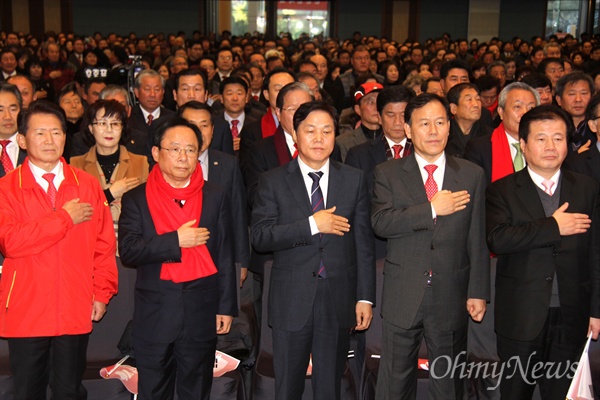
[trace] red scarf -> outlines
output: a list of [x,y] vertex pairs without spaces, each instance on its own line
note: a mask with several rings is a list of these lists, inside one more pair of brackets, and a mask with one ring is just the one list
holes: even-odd
[[514,173],[514,167],[510,149],[503,122],[493,131],[491,138],[492,152],[492,182]]
[[[175,231],[187,222],[196,219],[194,227],[198,227],[201,218],[202,206],[202,190],[204,181],[201,168],[199,164],[191,176],[190,184],[184,188],[175,188],[166,182],[158,166],[152,169],[148,177],[146,188],[146,194],[149,210],[158,235]],[[163,263],[160,275],[161,280],[170,280],[176,283],[186,282],[216,274],[217,269],[206,246],[202,245],[192,248],[181,248],[181,263]],[[175,200],[185,200],[185,204],[182,208]]]
[[277,125],[275,121],[273,113],[271,108],[269,107],[266,114],[261,118],[261,123],[262,137],[265,138],[272,136],[275,132],[277,128]]

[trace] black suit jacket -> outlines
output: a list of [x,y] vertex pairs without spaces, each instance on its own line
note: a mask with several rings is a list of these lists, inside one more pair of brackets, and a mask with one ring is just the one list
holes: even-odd
[[483,168],[486,178],[486,182],[489,184],[492,180],[492,155],[491,134],[470,140],[467,144],[464,153],[465,158]]
[[596,145],[592,144],[589,150],[579,154],[571,151],[564,162],[564,168],[595,178],[600,183],[600,153]]
[[[255,194],[257,189],[260,176],[263,172],[273,169],[279,166],[279,162],[273,136],[255,142],[248,154],[248,158],[242,168],[242,172],[247,193],[247,215],[251,214],[254,203]],[[252,248],[250,265],[249,268],[253,273],[262,274],[264,270],[264,263],[272,259],[272,253],[268,252],[259,252]]]
[[[374,185],[374,174],[376,166],[387,161],[387,149],[388,145],[386,140],[383,137],[379,136],[373,140],[353,147],[348,151],[345,162],[346,164],[362,170],[365,174],[365,178],[367,182],[367,187],[370,199],[372,198]],[[387,244],[387,240],[376,236],[375,242],[376,254],[376,259],[385,258]],[[406,149],[412,153],[412,143],[406,140]]]
[[375,265],[371,226],[369,220],[369,203],[364,174],[360,171],[332,160],[330,164],[326,208],[336,206],[336,214],[348,218],[352,230],[343,236],[325,235],[320,239],[319,234],[311,235],[309,218],[313,213],[310,199],[296,158],[287,164],[261,175],[251,219],[252,244],[260,251],[272,251],[274,255],[268,304],[268,322],[274,328],[290,331],[298,331],[305,325],[312,312],[316,292],[319,266],[322,259],[327,271],[327,278],[340,329],[348,328],[356,324],[355,306],[358,300],[375,301]]
[[[143,154],[147,156],[151,167],[155,163],[151,154],[151,149],[153,145],[153,138],[156,127],[163,121],[167,119],[176,116],[174,112],[161,106],[160,117],[152,121],[152,125],[149,126],[142,112],[140,104],[132,107],[131,114],[127,122],[128,129],[134,137],[136,137],[138,141],[144,141],[145,150]],[[136,150],[139,151],[138,146],[136,146]],[[141,149],[141,143],[139,147]]]
[[226,194],[223,190],[208,182],[204,182],[202,212],[199,226],[207,228],[210,232],[210,238],[206,245],[218,270],[218,274],[188,282],[180,283],[159,279],[163,262],[180,262],[181,252],[176,231],[158,235],[148,208],[146,196],[146,183],[124,194],[122,201],[122,211],[119,223],[119,251],[123,264],[135,266],[137,270],[134,316],[134,336],[162,343],[172,342],[178,335],[184,325],[191,328],[189,334],[196,340],[208,340],[216,337],[216,314],[237,316],[237,292],[231,233],[230,208]]
[[[27,152],[24,150],[20,148],[19,149],[18,157],[17,161],[17,165],[14,166],[15,168],[20,165],[24,162],[27,155]],[[6,174],[6,173],[1,163],[0,165],[0,178],[4,177]]]
[[228,195],[231,208],[230,214],[232,220],[234,257],[234,261],[243,267],[247,268],[249,264],[250,254],[250,250],[248,230],[248,220],[246,210],[246,193],[237,158],[228,154],[223,153],[216,150],[208,149],[208,160],[209,164],[208,173],[208,181],[220,186]]
[[475,122],[471,129],[470,134],[465,138],[463,133],[455,119],[452,119],[450,133],[445,150],[445,154],[464,158],[465,148],[470,141],[482,136],[491,135],[493,129],[487,125],[483,124],[480,120]]
[[546,217],[539,195],[526,168],[488,185],[486,196],[487,239],[490,250],[498,256],[496,280],[495,327],[497,334],[516,340],[530,341],[541,332],[547,317],[555,273],[558,280],[561,314],[569,340],[583,341],[586,336],[590,316],[600,319],[600,239],[598,232],[600,216],[599,184],[590,177],[562,169],[560,194],[560,205],[569,202],[567,212],[588,214],[592,220],[592,228],[583,234],[561,236],[557,222],[553,217]]
[[263,139],[262,134],[261,120],[259,119],[251,123],[245,123],[243,128],[243,132],[240,133],[240,149],[239,154],[241,168],[244,169],[249,158],[249,155],[252,150],[252,146]]

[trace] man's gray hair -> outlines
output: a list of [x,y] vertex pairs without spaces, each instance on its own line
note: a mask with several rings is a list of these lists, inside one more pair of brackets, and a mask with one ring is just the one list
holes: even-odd
[[498,106],[504,109],[508,93],[514,90],[525,90],[531,92],[535,98],[536,106],[540,105],[540,96],[538,92],[533,88],[527,84],[522,82],[514,82],[503,88],[499,95],[498,100]]
[[165,86],[165,81],[163,77],[156,71],[152,69],[145,69],[138,73],[138,74],[135,80],[135,82],[134,87],[138,89],[140,88],[142,79],[145,77],[157,77],[160,79],[162,87],[164,88]]

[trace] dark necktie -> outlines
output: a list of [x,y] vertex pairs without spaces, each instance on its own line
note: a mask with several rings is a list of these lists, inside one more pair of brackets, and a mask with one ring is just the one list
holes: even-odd
[[231,123],[231,130],[233,138],[237,138],[239,136],[239,132],[238,127],[239,120],[232,120]]
[[401,152],[403,148],[403,146],[399,144],[392,145],[394,154],[394,159],[402,158],[401,157]]
[[53,182],[54,178],[55,178],[55,174],[51,173],[47,173],[42,176],[49,184],[47,194],[49,198],[53,208],[55,208],[56,202],[57,190]]
[[[319,171],[317,172],[309,172],[309,175],[313,182],[311,189],[311,203],[313,214],[321,210],[324,210],[324,199],[322,191],[320,187],[320,180],[324,172]],[[325,279],[327,276],[324,264],[321,257],[319,269],[319,277]],[[323,236],[320,234],[320,238]]]
[[148,127],[149,126],[151,126],[154,118],[152,114],[149,114],[147,120]]
[[7,151],[7,147],[9,143],[10,145],[10,140],[0,140],[0,145],[2,146],[2,150],[0,154],[0,161],[4,169],[5,174],[11,172],[14,168],[13,164],[11,160]]

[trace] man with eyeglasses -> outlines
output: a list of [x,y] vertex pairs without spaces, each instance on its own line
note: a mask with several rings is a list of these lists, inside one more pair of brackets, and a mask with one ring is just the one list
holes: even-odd
[[203,143],[202,135],[198,127],[181,118],[171,118],[158,127],[153,138],[152,157],[158,165],[150,171],[148,182],[125,194],[122,200],[122,212],[119,225],[119,250],[123,263],[137,267],[137,275],[133,324],[133,340],[136,351],[136,364],[139,374],[139,396],[144,399],[171,399],[176,389],[180,398],[209,399],[211,390],[217,335],[229,333],[233,317],[238,314],[234,259],[227,194],[221,187],[205,181],[198,165],[198,155]]

